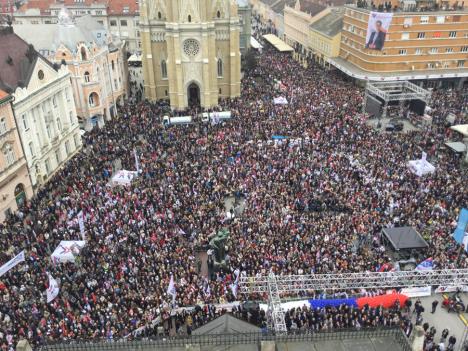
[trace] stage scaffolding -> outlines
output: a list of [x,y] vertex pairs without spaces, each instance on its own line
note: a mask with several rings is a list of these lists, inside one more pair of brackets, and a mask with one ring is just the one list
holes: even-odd
[[263,294],[268,301],[271,327],[279,334],[286,333],[285,312],[281,306],[281,295],[296,294],[300,293],[304,295],[311,291],[343,291],[355,289],[379,289],[408,288],[430,286],[455,286],[459,287],[468,285],[468,269],[448,269],[444,270],[424,271],[417,270],[409,271],[381,272],[345,273],[327,274],[275,276],[273,272],[267,276],[241,277],[239,281],[239,291],[247,297],[252,294]]
[[426,104],[430,104],[431,92],[416,85],[408,81],[389,81],[387,82],[367,82],[363,105],[363,113],[366,112],[367,101],[369,97],[374,98],[379,97],[383,102],[383,110],[381,118],[386,118],[388,105],[392,101],[400,101],[400,107],[403,111],[403,105],[405,101],[418,100],[424,101]]

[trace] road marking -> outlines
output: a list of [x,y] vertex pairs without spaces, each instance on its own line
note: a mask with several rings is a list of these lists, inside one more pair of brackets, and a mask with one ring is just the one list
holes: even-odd
[[466,318],[465,318],[463,314],[462,315],[460,312],[459,317],[462,321],[467,328],[468,326],[468,322]]

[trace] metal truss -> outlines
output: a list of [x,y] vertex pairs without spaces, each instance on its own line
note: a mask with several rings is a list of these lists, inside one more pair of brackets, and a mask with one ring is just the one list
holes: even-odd
[[408,81],[392,81],[388,82],[372,82],[367,83],[366,90],[366,94],[376,95],[382,99],[386,102],[395,101],[414,100],[419,99],[429,104],[431,96],[431,92],[416,85]]
[[295,295],[299,293],[306,293],[312,291],[342,291],[358,289],[407,288],[430,286],[455,286],[459,287],[468,285],[468,269],[447,269],[445,270],[422,271],[418,270],[408,271],[384,272],[344,273],[328,274],[300,275],[276,276],[271,272],[268,276],[240,277],[239,282],[239,291],[245,295],[256,294],[263,294],[268,300],[273,326],[277,333],[284,333],[286,329],[284,318],[284,312],[281,306],[281,295]]

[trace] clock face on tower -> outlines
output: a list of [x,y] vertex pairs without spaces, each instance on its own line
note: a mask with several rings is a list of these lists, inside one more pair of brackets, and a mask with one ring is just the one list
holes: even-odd
[[183,49],[185,54],[190,57],[194,57],[198,54],[200,50],[200,46],[199,42],[195,39],[186,39],[183,44]]

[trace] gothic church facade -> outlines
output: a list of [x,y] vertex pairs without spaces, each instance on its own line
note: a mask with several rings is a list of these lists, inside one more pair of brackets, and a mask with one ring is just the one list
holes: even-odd
[[239,41],[240,27],[237,4],[236,0],[142,0],[140,10],[140,23],[143,53],[142,57],[145,94],[146,98],[151,101],[169,98],[172,109],[182,110],[190,106],[200,105],[205,108],[216,106],[220,98],[240,96],[241,62],[240,45]]

